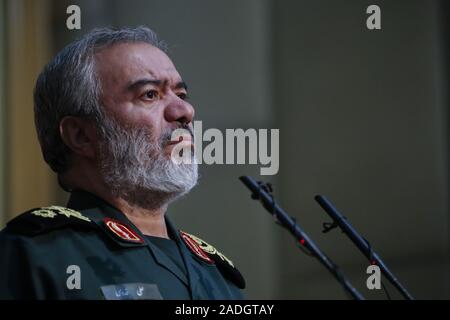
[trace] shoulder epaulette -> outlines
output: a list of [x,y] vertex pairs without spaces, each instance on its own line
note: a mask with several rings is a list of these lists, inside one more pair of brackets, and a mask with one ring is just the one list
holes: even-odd
[[[194,252],[198,256],[204,260],[208,261],[208,260],[215,264],[224,277],[233,282],[238,288],[243,289],[245,288],[245,280],[242,275],[236,267],[232,261],[214,247],[203,240],[193,235],[180,230],[182,238],[188,246],[190,250]],[[196,243],[192,245],[192,239]],[[196,244],[197,248],[194,248]],[[197,250],[200,249],[200,252]]]
[[51,207],[35,208],[30,210],[18,216],[7,223],[7,228],[15,232],[28,235],[35,235],[47,232],[53,230],[68,227],[78,227],[91,228],[96,226],[90,219],[79,212],[72,209],[59,206],[49,206]]

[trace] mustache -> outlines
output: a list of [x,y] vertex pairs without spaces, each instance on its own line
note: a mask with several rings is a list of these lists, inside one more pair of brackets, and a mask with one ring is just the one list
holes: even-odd
[[194,135],[192,127],[191,127],[187,124],[182,124],[177,127],[172,129],[166,129],[163,133],[160,138],[160,145],[162,146],[168,142],[171,141],[173,132],[177,130],[182,129],[188,131],[191,137],[192,142],[194,142]]
[[115,119],[109,118],[107,117],[104,121],[99,124],[101,139],[106,142],[110,142],[115,141],[115,146],[126,144],[131,145],[135,144],[138,141],[145,141],[147,146],[151,145],[162,150],[167,143],[171,141],[172,137],[174,131],[181,129],[189,133],[192,141],[194,141],[194,134],[192,126],[186,123],[179,123],[175,128],[167,128],[156,138],[154,130],[146,126],[129,126],[118,123]]

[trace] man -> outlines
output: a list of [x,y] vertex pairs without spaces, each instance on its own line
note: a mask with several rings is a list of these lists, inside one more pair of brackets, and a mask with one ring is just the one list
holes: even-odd
[[[149,28],[140,27],[133,29],[97,29],[65,47],[44,69],[37,80],[34,94],[36,127],[44,159],[57,174],[60,185],[72,194],[66,207],[53,206],[33,209],[10,221],[0,235],[0,298],[8,299],[242,299],[241,289],[245,287],[244,279],[229,259],[201,239],[176,229],[165,215],[168,205],[194,187],[197,181],[197,167],[194,161],[174,162],[171,155],[193,148],[192,123],[194,110],[187,100],[187,88],[172,62],[164,52],[164,45]],[[173,137],[172,132],[183,128],[184,135]]]

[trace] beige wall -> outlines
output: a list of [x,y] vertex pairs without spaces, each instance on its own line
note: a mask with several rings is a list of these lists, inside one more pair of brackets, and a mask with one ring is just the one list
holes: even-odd
[[54,200],[55,186],[54,179],[42,159],[35,132],[33,113],[33,105],[32,94],[36,77],[44,65],[48,61],[50,49],[49,10],[49,2],[45,0],[36,1],[32,0],[7,0],[6,5],[6,74],[5,78],[7,94],[6,99],[7,107],[5,116],[6,122],[4,133],[7,139],[6,149],[4,160],[7,166],[5,189],[5,217],[9,218],[31,208],[51,204]]
[[5,56],[5,37],[4,39],[5,31],[5,0],[0,0],[0,227],[4,224],[6,219],[5,214],[5,146],[5,122],[6,124],[5,113],[6,108],[5,101],[5,84],[4,80],[5,74],[4,70],[6,65]]

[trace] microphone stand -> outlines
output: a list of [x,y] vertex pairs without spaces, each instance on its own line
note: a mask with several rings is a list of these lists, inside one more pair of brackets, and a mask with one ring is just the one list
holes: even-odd
[[299,226],[296,222],[294,218],[287,213],[276,203],[268,187],[261,183],[257,183],[253,178],[247,176],[243,176],[239,178],[244,184],[248,188],[252,191],[252,198],[260,200],[263,206],[276,220],[278,222],[289,231],[300,244],[302,246],[308,249],[314,257],[318,259],[320,263],[324,265],[348,293],[356,300],[365,300],[365,298],[353,287],[340,270],[316,245]]
[[367,241],[354,229],[343,215],[323,196],[318,195],[314,198],[333,220],[333,224],[330,226],[325,228],[324,232],[327,232],[333,228],[339,226],[341,229],[352,241],[369,260],[371,264],[379,266],[380,269],[386,277],[399,291],[405,299],[414,300],[410,293],[406,289],[397,279],[382,260],[380,256],[375,252]]

